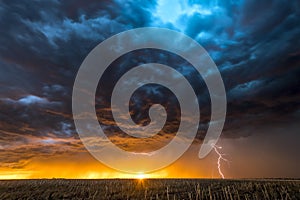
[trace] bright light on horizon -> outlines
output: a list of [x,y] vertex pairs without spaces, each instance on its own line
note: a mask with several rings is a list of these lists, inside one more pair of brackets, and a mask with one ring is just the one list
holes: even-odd
[[147,176],[147,175],[143,173],[138,173],[140,174],[136,175],[136,179],[142,180],[146,178],[150,178],[148,177]]

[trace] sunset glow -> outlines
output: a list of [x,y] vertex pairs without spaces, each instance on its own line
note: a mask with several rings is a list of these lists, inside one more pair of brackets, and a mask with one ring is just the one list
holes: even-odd
[[148,175],[143,173],[140,173],[134,177],[141,180],[146,178],[150,178],[151,176]]
[[[0,0],[0,179],[50,179],[54,178],[77,179],[112,179],[201,178],[233,179],[238,178],[299,178],[300,126],[300,1],[268,1],[238,0],[222,1],[218,0],[204,1],[193,0],[111,1],[22,1]],[[143,32],[124,37],[127,41],[118,40],[114,43],[103,42],[121,33],[147,27],[157,28],[179,33],[180,37],[173,38],[168,34],[152,34],[155,32]],[[128,43],[136,47],[146,47],[151,40],[165,47],[173,46],[180,54],[160,48],[140,48],[127,52],[123,51]],[[204,141],[214,142],[212,151],[203,157],[198,156]],[[213,78],[217,73],[222,79],[225,87],[215,94],[208,85],[220,85]],[[148,135],[147,125],[156,124],[153,116],[163,117],[158,122],[163,122],[156,131]],[[146,71],[127,80],[121,78],[140,66]],[[127,107],[123,109],[112,101],[117,84],[122,94],[114,97]],[[75,87],[79,72],[83,72],[83,82],[87,87]],[[79,108],[89,107],[88,111],[74,112],[74,99],[78,99]],[[157,76],[163,81],[172,80],[169,88],[153,81]],[[133,82],[136,86],[128,98],[122,100]],[[171,71],[145,65],[153,63],[163,65]],[[203,72],[199,72],[189,60],[193,57],[197,58],[195,62]],[[225,104],[213,104],[213,99],[227,99]],[[93,51],[100,43],[110,46],[105,49]],[[88,55],[94,55],[96,62],[85,62]],[[94,70],[79,70],[84,63],[88,66],[92,66]],[[196,43],[181,43],[184,39],[183,34]],[[214,63],[216,71],[212,71],[205,58]],[[192,53],[197,45],[191,44],[199,44],[204,49]],[[174,144],[171,150],[159,152],[170,144]],[[193,136],[185,146],[181,144],[188,139],[184,134]],[[186,115],[183,111],[185,106],[192,109]],[[181,79],[186,81],[188,87],[182,87]],[[118,121],[115,114],[123,110]],[[155,113],[152,105],[163,112]],[[179,95],[172,90],[173,86],[180,91]],[[79,95],[73,99],[74,93],[77,89]],[[205,50],[208,57],[199,54]],[[187,99],[186,103],[180,103],[180,99]],[[95,73],[97,68],[101,68],[101,73]],[[114,53],[118,56],[111,63]],[[101,64],[110,64],[102,69]],[[195,98],[190,98],[189,89]],[[180,129],[183,136],[179,141]],[[92,84],[93,91],[87,89]],[[181,145],[184,150],[179,154]],[[83,123],[78,127],[78,121]]]

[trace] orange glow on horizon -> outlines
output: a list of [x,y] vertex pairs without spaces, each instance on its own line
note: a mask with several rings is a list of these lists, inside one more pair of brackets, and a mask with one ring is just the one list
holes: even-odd
[[[114,179],[118,178],[123,179],[138,179],[140,180],[152,178],[219,178],[217,171],[213,172],[211,171],[216,170],[215,162],[215,158],[209,158],[205,160],[194,159],[188,154],[171,165],[158,171],[152,173],[142,172],[136,174],[124,173],[115,170],[105,166],[86,152],[77,153],[69,155],[56,155],[52,157],[40,157],[29,160],[25,166],[18,168],[0,167],[0,179],[40,179],[44,178],[49,179],[55,178],[76,179]],[[198,156],[196,154],[192,156]]]
[[73,163],[65,163],[56,163],[48,165],[50,163],[33,163],[29,169],[15,170],[5,170],[0,168],[0,179],[39,179],[43,178],[50,179],[55,178],[78,179],[114,179],[118,178],[123,179],[135,179],[142,180],[152,178],[194,178],[196,177],[201,178],[206,177],[190,173],[179,173],[180,170],[177,170],[177,167],[168,167],[162,170],[151,173],[140,173],[136,174],[124,173],[108,168],[98,163],[92,163],[87,165],[83,167],[74,165]]
[[44,166],[40,166],[39,169],[28,171],[25,170],[23,171],[14,170],[10,171],[2,171],[0,168],[0,180],[11,179],[40,179],[44,178],[49,179],[55,178],[78,179],[136,179],[141,180],[155,178],[206,178],[205,176],[201,176],[194,174],[178,174],[177,169],[168,168],[152,173],[140,173],[136,174],[124,173],[113,170],[114,169],[105,168],[97,170],[93,169],[85,169],[81,170],[76,168],[69,168],[66,172],[58,166],[52,166],[50,170],[45,169]]

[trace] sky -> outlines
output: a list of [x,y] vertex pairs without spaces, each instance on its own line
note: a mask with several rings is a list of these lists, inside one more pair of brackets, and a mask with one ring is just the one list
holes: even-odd
[[[120,32],[141,27],[155,27],[166,28],[183,33],[195,40],[205,48],[217,66],[223,78],[227,96],[227,111],[225,125],[220,139],[217,144],[219,150],[227,161],[221,160],[221,171],[226,178],[263,178],[279,177],[300,178],[300,133],[300,11],[300,2],[296,0],[287,1],[279,0],[270,1],[240,0],[221,1],[215,0],[170,0],[128,1],[116,0],[112,1],[70,0],[29,1],[1,0],[0,5],[0,172],[0,179],[14,178],[126,178],[135,176],[114,170],[104,165],[90,155],[80,140],[75,128],[72,115],[72,90],[76,75],[81,64],[90,51],[104,40]],[[213,151],[204,159],[198,159],[198,152],[210,121],[210,100],[207,88],[200,75],[194,76],[195,70],[188,62],[169,52],[147,49],[127,53],[113,62],[100,80],[95,98],[98,121],[108,137],[119,147],[129,151],[146,152],[160,148],[169,142],[175,135],[178,128],[179,112],[178,103],[172,92],[158,85],[150,85],[142,87],[134,93],[130,101],[132,118],[137,124],[149,124],[148,108],[154,103],[165,105],[168,116],[166,124],[160,133],[148,140],[129,137],[118,128],[112,117],[110,105],[111,92],[116,82],[124,73],[137,64],[156,62],[172,66],[187,78],[197,94],[201,112],[197,136],[189,149],[178,161],[163,169],[147,175],[147,177],[159,177],[220,178],[217,152]]]

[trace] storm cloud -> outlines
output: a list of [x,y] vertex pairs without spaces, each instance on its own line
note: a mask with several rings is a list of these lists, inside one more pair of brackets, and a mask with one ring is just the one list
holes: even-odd
[[[243,1],[239,0],[223,1],[184,1],[178,0],[124,1],[61,1],[57,0],[45,1],[30,1],[2,0],[0,4],[0,77],[0,155],[1,165],[7,166],[9,162],[13,168],[25,165],[25,161],[37,155],[53,155],[53,151],[46,151],[50,145],[58,151],[82,151],[82,146],[74,127],[71,108],[72,87],[80,65],[89,52],[98,44],[109,37],[120,32],[134,28],[151,26],[167,28],[179,31],[198,41],[208,52],[220,70],[226,88],[228,104],[227,117],[222,137],[227,138],[250,137],[256,131],[240,131],[250,130],[254,127],[277,122],[288,124],[290,119],[299,117],[300,103],[300,2],[295,0],[287,2],[279,0],[271,1]],[[201,117],[198,140],[203,139],[210,119],[210,101],[207,89],[200,76],[194,76],[194,70],[190,64],[170,53],[157,51],[146,50],[129,53],[111,64],[110,69],[102,79],[105,90],[97,90],[96,105],[99,122],[116,143],[125,148],[130,140],[120,132],[112,118],[109,102],[111,91],[115,81],[132,66],[153,61],[172,66],[187,77],[198,95],[201,111]],[[149,86],[141,89],[131,98],[133,118],[137,123],[146,124],[148,119],[147,110],[153,101],[167,105],[171,101],[176,105],[169,105],[171,117],[160,135],[147,144],[157,147],[158,140],[168,142],[176,132],[178,116],[176,101],[172,95],[158,86]],[[136,142],[139,146],[142,141],[130,138],[132,145]],[[15,156],[15,152],[28,152],[23,156]],[[146,99],[139,98],[146,95]],[[137,113],[139,109],[143,114]]]

